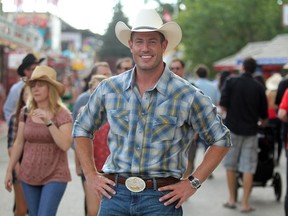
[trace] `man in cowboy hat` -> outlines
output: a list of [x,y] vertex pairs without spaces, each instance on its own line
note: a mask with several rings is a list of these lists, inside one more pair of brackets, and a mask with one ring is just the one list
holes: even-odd
[[[103,195],[99,215],[157,215],[183,215],[181,205],[195,192],[218,165],[230,147],[230,132],[222,123],[209,97],[205,96],[188,82],[173,73],[163,61],[163,55],[165,51],[174,49],[180,42],[182,35],[181,29],[177,23],[171,22],[163,24],[162,20],[155,10],[151,9],[141,10],[132,29],[122,22],[116,24],[115,31],[117,38],[130,49],[135,63],[133,68],[121,74],[102,81],[91,96],[87,104],[79,115],[74,124],[73,135],[76,145],[76,151],[88,183],[95,192],[100,200]],[[93,160],[92,143],[93,134],[107,119],[111,127],[108,136],[108,145],[111,152],[104,165],[102,174],[96,171]],[[210,146],[201,164],[197,167],[189,178],[180,179],[187,168],[187,151],[194,133],[198,133]]]
[[17,70],[17,72],[21,79],[11,87],[3,108],[5,119],[8,124],[10,117],[11,113],[13,113],[21,90],[24,85],[24,81],[30,78],[32,73],[36,66],[42,62],[43,62],[44,58],[37,59],[32,53],[30,53],[25,56]]

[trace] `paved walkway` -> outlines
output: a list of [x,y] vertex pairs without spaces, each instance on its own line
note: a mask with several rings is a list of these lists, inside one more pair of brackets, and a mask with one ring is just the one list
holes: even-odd
[[[225,171],[221,164],[214,172],[214,178],[206,181],[196,194],[187,201],[183,206],[184,212],[184,216],[232,216],[230,215],[237,216],[244,215],[240,211],[240,206],[239,202],[236,210],[227,209],[222,207],[222,205],[227,199],[227,191]],[[275,167],[275,172],[279,172],[281,174],[283,186],[281,202],[277,202],[274,192],[274,188],[270,186],[271,181],[264,187],[254,187],[251,196],[251,205],[256,208],[256,211],[250,213],[251,216],[284,216],[284,208],[283,201],[286,188],[285,175],[285,163],[286,158],[282,157],[279,167]],[[73,160],[73,150],[68,151],[69,157],[69,161],[72,177],[72,182],[69,183],[59,208],[57,216],[84,216],[83,203],[83,193],[80,180],[75,174],[75,168]],[[0,125],[0,185],[3,185],[0,188],[0,216],[11,216],[13,215],[11,210],[13,205],[13,193],[10,193],[5,190],[3,184],[8,161],[6,138],[7,128]],[[199,161],[203,154],[203,150],[201,148],[197,154],[197,161]],[[240,199],[242,195],[242,187],[238,190]]]

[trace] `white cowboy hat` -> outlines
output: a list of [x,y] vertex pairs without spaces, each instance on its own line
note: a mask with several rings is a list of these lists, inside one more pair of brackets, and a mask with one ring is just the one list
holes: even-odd
[[138,14],[136,18],[136,21],[133,27],[130,29],[124,22],[120,21],[116,24],[115,28],[115,32],[116,36],[120,42],[129,48],[129,46],[128,42],[130,38],[131,32],[150,32],[157,31],[163,34],[168,41],[168,45],[167,46],[166,51],[172,50],[174,48],[180,43],[182,36],[182,31],[179,25],[175,22],[168,22],[164,24],[161,18],[157,12],[153,9],[142,9]]
[[281,80],[282,80],[282,76],[278,73],[275,73],[269,77],[266,81],[266,86],[268,90],[277,90],[278,88],[278,86]]
[[37,80],[45,81],[48,82],[55,87],[60,96],[63,96],[65,92],[65,88],[63,84],[62,83],[57,81],[57,75],[56,71],[52,68],[48,66],[44,66],[37,66],[34,70],[28,83]]

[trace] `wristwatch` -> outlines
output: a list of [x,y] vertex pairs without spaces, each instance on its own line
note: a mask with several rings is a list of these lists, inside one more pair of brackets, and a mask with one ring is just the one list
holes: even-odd
[[46,125],[48,127],[50,127],[53,123],[50,119]]
[[201,183],[199,179],[196,178],[192,175],[188,177],[189,181],[190,181],[191,185],[192,188],[197,189],[201,187]]

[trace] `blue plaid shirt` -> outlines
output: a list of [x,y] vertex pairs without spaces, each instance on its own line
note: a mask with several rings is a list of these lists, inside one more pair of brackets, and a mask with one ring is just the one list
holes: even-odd
[[217,112],[209,97],[204,95],[190,83],[174,74],[166,67],[161,77],[154,87],[146,91],[142,97],[137,88],[134,79],[134,69],[127,72],[102,81],[96,90],[90,97],[89,102],[78,116],[73,129],[73,137],[87,137],[92,139],[94,133],[107,119],[110,125],[110,130],[108,136],[108,143],[111,153],[106,162],[103,168],[104,173],[128,173],[134,175],[145,177],[164,177],[171,176],[180,178],[186,169],[188,161],[187,154],[189,145],[194,133],[199,133],[200,137],[209,145],[230,146],[230,133],[226,126],[224,126]]

